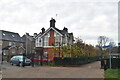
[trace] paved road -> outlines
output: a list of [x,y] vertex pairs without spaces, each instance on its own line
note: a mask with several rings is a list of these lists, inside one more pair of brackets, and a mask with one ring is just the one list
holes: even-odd
[[2,71],[0,71],[0,80],[2,79]]
[[39,67],[24,67],[24,68],[16,66],[12,66],[9,64],[4,64],[3,66],[4,68],[2,69],[3,73],[3,78],[104,78],[104,70],[102,69],[100,69],[100,62],[98,61],[96,62],[95,62],[85,65],[83,65],[79,67],[51,67],[47,66]]
[[0,80],[2,79],[2,74],[1,67],[1,63],[0,65]]

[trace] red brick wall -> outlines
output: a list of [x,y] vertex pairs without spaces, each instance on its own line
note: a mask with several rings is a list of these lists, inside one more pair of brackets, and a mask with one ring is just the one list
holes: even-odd
[[50,30],[50,35],[49,42],[49,46],[53,46],[54,42],[55,44],[54,32],[53,30]]
[[[49,46],[53,46],[54,42],[55,44],[54,32],[55,31],[51,30],[50,31],[49,44]],[[45,49],[48,53],[48,58],[51,59],[54,57],[52,51],[54,50],[51,48],[45,48]]]
[[45,48],[44,51],[45,49],[48,53],[48,58],[51,59],[54,57],[52,51],[54,50],[51,48]]

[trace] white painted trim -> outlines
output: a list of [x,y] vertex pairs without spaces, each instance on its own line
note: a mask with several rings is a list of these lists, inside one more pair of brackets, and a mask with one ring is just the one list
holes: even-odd
[[52,27],[51,26],[52,29],[62,36],[64,36],[56,30]]
[[43,46],[43,48],[53,48],[58,47],[60,46]]
[[41,34],[38,34],[38,35],[35,39],[39,37],[41,38],[42,37],[52,29],[62,36],[64,36],[52,27],[51,27],[47,29],[45,33],[40,36],[39,35]]
[[43,48],[54,48],[54,46],[43,46]]
[[22,46],[20,46],[19,49],[21,48],[25,50],[26,49]]
[[39,33],[38,35],[35,39],[39,37],[41,38],[43,36],[51,29],[51,27],[47,29],[44,34],[40,35]]
[[63,41],[62,43],[63,39],[61,35],[61,43],[63,46]]

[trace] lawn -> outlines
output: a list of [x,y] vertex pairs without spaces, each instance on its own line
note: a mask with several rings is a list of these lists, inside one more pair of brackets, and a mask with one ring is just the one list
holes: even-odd
[[[116,80],[120,80],[120,69],[107,69],[105,72],[105,78],[117,78]],[[106,80],[107,80],[108,79],[106,79]],[[112,80],[113,79],[111,79],[111,80]]]

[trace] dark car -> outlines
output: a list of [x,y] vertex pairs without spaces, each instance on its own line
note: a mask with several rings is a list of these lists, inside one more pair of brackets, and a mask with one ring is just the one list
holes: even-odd
[[[14,65],[14,64],[19,66],[28,66],[31,65],[31,60],[26,57],[23,57],[23,56],[14,56],[11,58],[10,63],[11,65]],[[23,58],[24,58],[24,59]],[[24,61],[23,61],[24,60]]]

